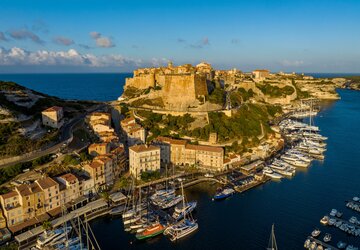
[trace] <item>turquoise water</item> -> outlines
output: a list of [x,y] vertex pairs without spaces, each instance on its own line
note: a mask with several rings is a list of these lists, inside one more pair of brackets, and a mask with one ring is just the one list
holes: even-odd
[[321,129],[321,134],[329,137],[326,157],[323,162],[315,162],[307,171],[298,171],[295,177],[277,182],[270,182],[243,194],[238,194],[228,200],[221,202],[211,202],[211,196],[214,191],[214,187],[204,184],[193,187],[186,190],[189,199],[196,199],[198,203],[198,208],[195,216],[200,224],[198,232],[181,241],[174,244],[164,237],[159,237],[146,242],[138,242],[134,240],[134,236],[124,232],[120,219],[103,218],[92,222],[92,227],[101,246],[105,249],[136,249],[264,249],[267,245],[272,223],[275,223],[275,229],[279,249],[303,249],[303,244],[306,238],[316,226],[322,230],[322,237],[327,231],[333,235],[332,243],[335,245],[340,239],[360,246],[360,238],[350,237],[338,229],[321,226],[319,220],[334,207],[345,213],[343,217],[347,219],[354,215],[360,218],[360,214],[345,207],[344,201],[360,194],[360,92],[345,90],[339,90],[342,100],[327,104],[319,115],[315,118],[315,122]]

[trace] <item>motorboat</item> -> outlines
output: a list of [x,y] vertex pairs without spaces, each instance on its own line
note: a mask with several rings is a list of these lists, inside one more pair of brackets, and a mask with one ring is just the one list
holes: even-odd
[[314,231],[310,234],[314,237],[318,237],[320,235],[321,231],[318,229],[317,229],[313,230]]
[[144,230],[141,232],[136,234],[136,238],[139,240],[141,240],[154,237],[158,235],[163,233],[165,229],[165,227],[161,224],[158,222],[149,226]]
[[332,235],[327,233],[324,237],[324,239],[323,237],[324,242],[330,242],[332,237],[330,236]]
[[329,217],[327,216],[325,216],[320,220],[321,224],[326,225],[329,223]]
[[231,196],[235,193],[235,190],[231,188],[226,188],[218,192],[214,195],[213,200],[222,200],[227,198]]
[[198,229],[198,223],[197,223],[193,220],[184,219],[184,220],[171,226],[167,228],[164,232],[165,235],[169,235],[171,241],[175,241],[180,239],[194,232]]
[[340,249],[345,249],[347,245],[347,243],[340,241],[337,243],[337,247]]

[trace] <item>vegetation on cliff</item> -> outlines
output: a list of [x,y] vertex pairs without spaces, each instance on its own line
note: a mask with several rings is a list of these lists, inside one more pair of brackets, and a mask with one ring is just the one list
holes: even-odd
[[241,105],[242,103],[247,102],[250,98],[254,96],[254,93],[252,89],[249,89],[248,91],[243,88],[238,88],[236,91],[232,91],[230,94],[231,103],[233,107],[236,107]]
[[270,85],[272,84],[267,82],[264,84],[256,84],[256,87],[260,89],[262,92],[262,93],[271,97],[285,97],[285,96],[293,94],[295,90],[294,88],[290,86],[286,86],[282,88],[279,88],[281,87]]
[[[83,101],[67,101],[62,99],[37,92],[26,88],[13,82],[0,81],[0,109],[6,110],[10,114],[2,115],[2,119],[10,119],[6,121],[3,120],[0,126],[0,157],[5,157],[23,154],[40,148],[46,144],[58,140],[58,134],[57,130],[50,129],[46,128],[46,133],[36,139],[31,139],[22,132],[19,131],[26,130],[26,127],[30,127],[37,122],[41,120],[41,112],[46,109],[52,106],[60,106],[65,107],[64,116],[69,119],[84,112],[86,108],[94,104],[93,102]],[[23,119],[19,121],[18,117],[22,117]],[[31,105],[26,105],[26,103],[31,103]]]
[[218,112],[213,112],[209,113],[209,117],[210,123],[202,128],[197,128],[190,132],[189,135],[196,138],[203,140],[208,140],[210,132],[216,132],[218,135],[218,141],[223,142],[230,141],[234,139],[241,139],[245,137],[252,138],[271,133],[271,130],[269,125],[269,121],[272,117],[269,112],[270,109],[272,114],[279,112],[281,112],[281,110],[277,108],[269,108],[265,105],[250,104],[246,104],[241,106],[237,113],[230,117],[226,116],[224,113]]
[[225,101],[225,95],[226,95],[225,91],[221,88],[215,88],[208,96],[208,100],[209,102],[221,105],[223,105]]
[[147,139],[149,142],[159,136],[170,136],[177,137],[186,134],[188,129],[190,125],[195,119],[189,115],[191,114],[186,114],[182,116],[163,115],[151,112],[152,111],[138,111],[138,114],[146,119],[141,122],[142,126],[152,134]]

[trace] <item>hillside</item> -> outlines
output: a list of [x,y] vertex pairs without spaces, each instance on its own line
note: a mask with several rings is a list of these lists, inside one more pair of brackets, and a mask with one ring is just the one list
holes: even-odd
[[53,129],[45,128],[41,123],[41,111],[53,106],[60,106],[64,108],[64,116],[66,121],[82,113],[88,107],[95,103],[82,101],[67,101],[62,99],[37,92],[26,88],[13,82],[8,82],[0,81],[0,158],[4,158],[17,155],[36,150],[48,144],[56,142],[59,137],[59,131]]

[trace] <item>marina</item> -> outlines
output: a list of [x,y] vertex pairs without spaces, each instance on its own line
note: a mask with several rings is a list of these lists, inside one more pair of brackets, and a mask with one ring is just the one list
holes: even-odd
[[[324,207],[339,207],[344,206],[344,199],[354,196],[354,190],[360,190],[358,180],[360,176],[356,173],[357,159],[348,155],[357,155],[355,147],[346,141],[350,137],[355,140],[360,140],[357,133],[352,133],[354,124],[360,124],[355,114],[356,109],[348,108],[358,102],[356,94],[345,90],[340,90],[342,100],[335,104],[327,103],[314,119],[314,124],[319,127],[321,135],[327,145],[327,150],[323,152],[326,158],[322,161],[313,160],[310,167],[306,168],[296,167],[296,174],[292,177],[283,178],[279,181],[267,181],[258,185],[244,193],[237,193],[229,199],[216,203],[210,200],[216,192],[217,185],[211,185],[207,182],[202,181],[185,189],[186,196],[189,201],[197,200],[196,217],[200,229],[177,244],[178,249],[198,249],[205,245],[201,242],[206,242],[206,246],[216,249],[224,248],[233,249],[234,239],[241,240],[243,247],[250,249],[262,249],[268,245],[269,228],[272,223],[276,224],[277,245],[283,249],[293,249],[294,244],[299,249],[303,247],[304,241],[313,229],[314,222],[318,222],[324,214]],[[99,239],[99,243],[109,249],[117,249],[106,243],[111,241],[111,236],[115,230],[119,241],[128,242],[127,249],[150,249],[155,246],[170,250],[173,246],[164,236],[149,241],[145,244],[135,241],[132,235],[122,231],[123,226],[121,220],[109,219],[96,219],[90,223]],[[332,227],[327,227],[332,236],[331,241],[327,244],[336,248],[336,244],[340,241],[345,241],[355,246],[359,246],[360,242],[357,237],[347,236],[339,229]],[[231,230],[224,236],[221,244],[216,239],[217,229],[214,225],[231,228],[237,228],[236,232]],[[342,211],[347,218],[351,217],[346,211]],[[338,122],[339,118],[350,122]],[[318,196],[322,197],[320,206]],[[268,215],[271,210],[271,219]],[[320,237],[322,241],[325,234]],[[284,206],[278,206],[280,202]],[[347,181],[343,181],[344,177]]]

